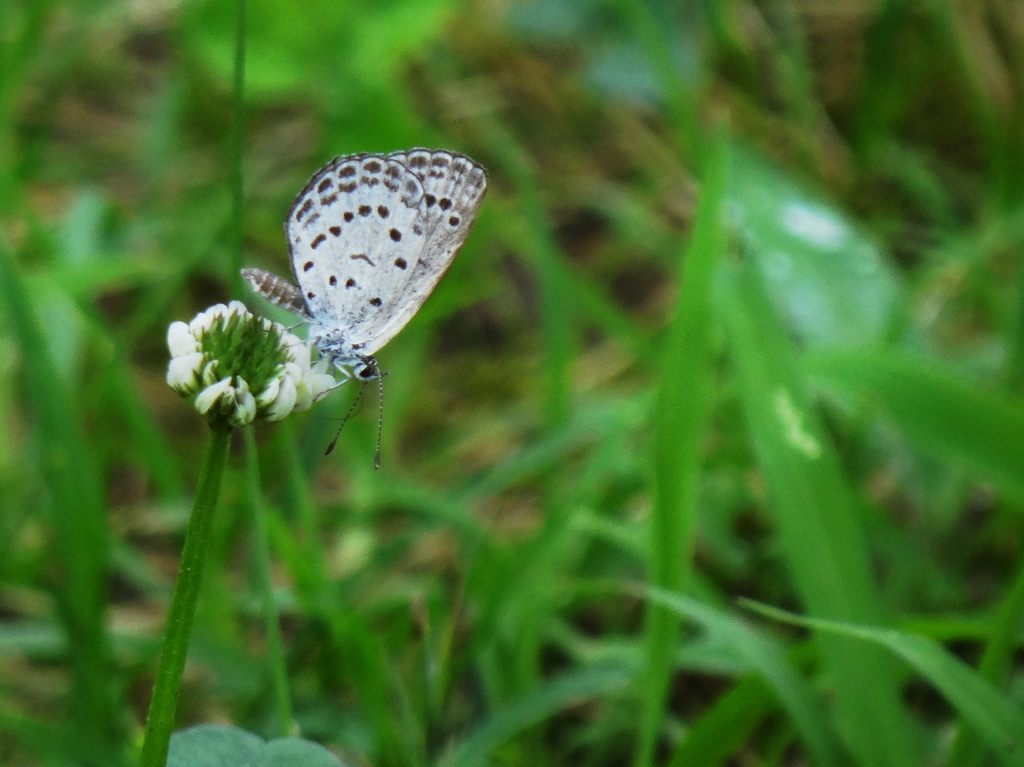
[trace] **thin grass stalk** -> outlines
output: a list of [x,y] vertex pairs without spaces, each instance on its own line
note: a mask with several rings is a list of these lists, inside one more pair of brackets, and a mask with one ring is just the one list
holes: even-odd
[[[270,574],[270,547],[268,542],[264,503],[260,484],[257,449],[252,429],[245,429],[246,475],[250,509],[252,513],[254,541],[253,551],[258,575],[258,586],[266,633],[268,664],[272,681],[274,707],[279,735],[286,736],[291,735],[294,723],[287,677],[287,667]],[[231,276],[234,296],[241,296],[244,289],[240,275],[243,259],[244,213],[243,158],[246,43],[247,29],[247,0],[236,0],[236,40],[234,64],[231,144],[231,172],[230,181],[232,204]]]
[[242,296],[243,282],[239,272],[242,268],[243,224],[243,205],[244,201],[242,157],[243,153],[245,65],[247,27],[246,29],[247,11],[246,0],[236,0],[236,41],[234,63],[232,123],[230,151],[231,155],[231,174],[230,183],[232,198],[232,219],[231,266],[232,294],[236,296]]
[[[711,290],[713,274],[726,244],[721,212],[727,173],[728,154],[725,136],[719,136],[708,164],[692,240],[680,260],[680,292],[662,361],[662,378],[655,411],[655,502],[649,526],[650,577],[654,585],[671,592],[684,592],[690,579],[698,480],[703,462],[701,448],[709,417],[713,368]],[[645,667],[641,689],[642,721],[634,764],[638,767],[651,765],[662,721],[665,696],[674,667],[674,649],[678,643],[679,617],[661,605],[650,605],[647,612],[645,630]]]

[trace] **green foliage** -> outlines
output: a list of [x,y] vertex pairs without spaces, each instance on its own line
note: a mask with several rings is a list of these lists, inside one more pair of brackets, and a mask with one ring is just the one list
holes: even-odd
[[309,175],[333,154],[437,145],[467,153],[490,170],[490,190],[465,248],[422,310],[381,355],[385,388],[383,468],[373,471],[375,406],[351,419],[330,458],[322,454],[356,393],[346,385],[305,412],[236,440],[226,466],[178,709],[170,764],[243,763],[426,765],[955,765],[1020,762],[1024,510],[1024,23],[1012,3],[642,2],[638,0],[552,0],[507,4],[404,0],[380,2],[247,2],[245,110],[232,108],[238,3],[198,0],[177,4],[9,0],[0,11],[0,765],[129,765],[140,740],[207,428],[165,383],[167,324],[236,297],[235,261],[287,273],[281,218]]
[[736,234],[744,255],[757,265],[775,303],[783,312],[788,325],[807,346],[831,348],[872,346],[883,342],[893,322],[898,303],[907,299],[899,275],[873,242],[828,201],[797,186],[792,179],[749,150],[737,149],[729,169],[729,189]]
[[766,615],[832,633],[868,641],[886,648],[902,659],[946,697],[963,717],[965,724],[977,732],[1001,763],[1017,765],[1024,763],[1018,751],[1020,742],[1024,742],[1024,730],[1020,717],[1019,705],[976,674],[972,669],[939,645],[926,637],[832,621],[802,619],[780,611],[751,603],[752,607]]
[[238,728],[221,725],[201,725],[176,733],[172,738],[166,767],[340,767],[341,762],[320,745],[298,738],[279,738],[268,741]]

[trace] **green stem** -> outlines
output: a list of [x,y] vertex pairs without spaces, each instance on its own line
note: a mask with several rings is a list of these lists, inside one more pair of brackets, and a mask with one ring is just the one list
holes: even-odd
[[141,754],[140,767],[165,767],[170,736],[174,728],[176,705],[182,674],[184,669],[203,570],[211,542],[212,522],[230,443],[231,429],[213,429],[207,450],[194,504],[189,521],[169,612],[162,650],[154,684]]
[[[671,592],[682,593],[691,588],[694,532],[699,484],[704,461],[703,447],[712,405],[712,383],[715,370],[711,294],[716,267],[727,247],[725,226],[722,219],[728,167],[728,144],[724,131],[716,138],[714,147],[707,159],[700,202],[691,240],[680,260],[680,292],[663,354],[661,380],[655,411],[654,464],[656,495],[649,525],[650,577],[654,585]],[[680,641],[680,618],[662,605],[651,604],[645,618],[645,668],[641,677],[640,724],[633,767],[649,767],[653,762],[666,707],[666,697],[675,667],[675,649]]]
[[270,547],[268,542],[266,508],[262,496],[256,444],[252,428],[245,429],[246,478],[248,501],[253,517],[253,554],[257,570],[258,583],[265,626],[268,662],[273,686],[275,711],[277,716],[279,733],[283,738],[292,735],[293,719],[291,702],[287,679],[287,669],[270,572]]
[[232,294],[236,297],[241,296],[243,286],[240,273],[242,267],[243,225],[243,205],[244,201],[243,182],[242,153],[244,125],[244,100],[246,37],[246,0],[236,0],[236,37],[234,69],[232,120],[232,127],[230,140],[231,172],[230,184],[232,197],[232,240],[230,253],[232,265]]

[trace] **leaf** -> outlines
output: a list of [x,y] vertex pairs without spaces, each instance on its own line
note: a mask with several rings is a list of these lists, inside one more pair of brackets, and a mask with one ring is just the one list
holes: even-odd
[[[760,471],[768,491],[770,509],[776,523],[782,552],[803,604],[815,616],[859,622],[880,623],[884,614],[880,593],[872,575],[870,553],[858,513],[858,497],[843,472],[839,456],[811,402],[803,372],[796,363],[795,351],[771,305],[760,271],[748,264],[723,263],[719,275],[718,306]],[[852,743],[863,765],[919,765],[891,657],[873,647],[828,634],[816,637],[824,669],[835,686],[839,717],[847,732],[871,732],[872,736]]]
[[166,767],[338,767],[344,763],[320,745],[300,738],[285,738],[266,741],[254,734],[237,727],[221,725],[200,725],[175,733],[171,738]]
[[[712,290],[716,268],[727,246],[722,217],[724,191],[730,159],[725,136],[720,136],[710,157],[692,239],[680,259],[680,292],[663,354],[661,379],[657,400],[654,455],[655,502],[649,523],[650,568],[655,585],[671,591],[683,591],[692,581],[693,531],[697,513],[699,481],[705,458],[703,448],[713,400],[714,360]],[[646,667],[641,700],[643,709],[636,765],[650,765],[664,715],[665,699],[673,670],[672,649],[677,641],[679,619],[656,602],[647,610],[645,630]]]
[[783,308],[788,321],[802,339],[813,346],[859,346],[879,342],[887,330],[894,309],[905,292],[894,270],[885,262],[877,247],[828,201],[799,187],[784,171],[773,166],[749,150],[734,147],[728,191],[731,213],[748,255],[758,265],[774,302]]
[[[732,650],[743,666],[763,679],[768,690],[791,717],[816,766],[841,764],[840,748],[825,718],[820,703],[808,684],[803,680],[778,643],[747,626],[740,620],[700,603],[694,599],[655,588],[648,588],[645,592],[648,598],[699,624],[712,636]],[[710,749],[702,755],[702,764],[708,762],[714,752]],[[677,754],[672,764],[687,763]],[[760,706],[755,700],[753,707],[757,710]],[[685,740],[680,749],[688,747]]]
[[839,390],[856,392],[879,406],[905,435],[933,453],[963,465],[1012,493],[1024,494],[1024,414],[1008,400],[992,392],[987,392],[943,369],[934,361],[895,352],[852,351],[809,355],[804,366],[812,376]]
[[886,647],[909,664],[943,694],[981,738],[1005,764],[1024,765],[1024,755],[1020,754],[1024,741],[1024,710],[954,655],[929,638],[891,630],[826,620],[804,618],[769,606],[743,599],[745,605],[771,618],[793,624],[858,638]]
[[607,693],[622,689],[630,682],[631,674],[628,668],[610,664],[567,674],[538,686],[517,700],[499,710],[481,724],[439,762],[446,767],[472,767],[491,764],[490,753],[505,740],[555,714]]

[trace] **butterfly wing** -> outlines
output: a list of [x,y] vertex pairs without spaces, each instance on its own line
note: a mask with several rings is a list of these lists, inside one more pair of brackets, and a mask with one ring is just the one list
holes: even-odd
[[404,285],[397,301],[398,309],[383,322],[363,328],[365,348],[370,355],[383,346],[405,326],[430,294],[451,263],[467,237],[486,190],[486,172],[480,165],[464,155],[443,150],[413,149],[388,155],[388,159],[399,162],[417,176],[424,190],[418,221],[424,235],[415,241],[417,249],[409,260],[413,267],[411,277]]
[[357,344],[374,335],[400,309],[398,302],[414,273],[415,257],[409,255],[420,251],[426,233],[418,222],[424,202],[423,186],[418,176],[396,160],[379,155],[366,154],[337,157],[318,171],[295,200],[285,225],[294,275],[311,317],[324,328],[341,328],[350,343]]
[[274,305],[287,310],[304,320],[311,319],[307,309],[305,301],[299,288],[287,280],[272,273],[258,268],[243,268],[241,272],[242,277],[246,280],[255,292]]
[[337,157],[318,171],[294,201],[285,226],[296,284],[259,269],[243,269],[243,276],[265,299],[325,328],[343,330],[346,340],[371,356],[405,326],[437,284],[465,240],[487,187],[485,170],[465,156],[441,150],[415,149],[388,155],[359,154]]

